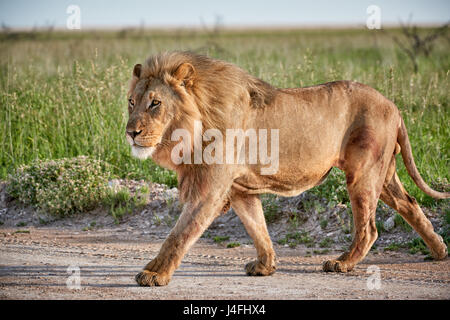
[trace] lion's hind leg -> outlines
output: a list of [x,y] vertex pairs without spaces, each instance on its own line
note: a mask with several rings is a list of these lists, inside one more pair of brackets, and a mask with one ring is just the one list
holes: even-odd
[[424,214],[416,200],[407,193],[399,179],[398,175],[395,173],[384,185],[380,197],[382,201],[400,213],[400,214],[414,229],[422,238],[429,248],[434,259],[439,260],[445,259],[447,256],[447,247],[443,241],[441,236],[434,232],[433,226],[429,220]]
[[369,251],[371,247],[376,240],[378,235],[375,223],[375,214],[378,198],[375,187],[366,185],[364,182],[350,186],[348,186],[352,209],[355,234],[350,249],[335,260],[329,260],[324,262],[323,266],[323,270],[329,272],[344,272],[351,271],[355,265],[363,259]]
[[379,136],[373,128],[363,126],[353,131],[349,138],[341,168],[345,171],[348,191],[352,209],[353,218],[354,236],[353,241],[348,251],[342,254],[338,259],[325,261],[323,265],[323,270],[331,272],[344,272],[351,271],[355,265],[363,259],[369,251],[378,236],[375,220],[376,209],[379,197],[385,178],[388,173],[389,162],[391,159],[395,147],[394,143],[381,143],[387,140]]

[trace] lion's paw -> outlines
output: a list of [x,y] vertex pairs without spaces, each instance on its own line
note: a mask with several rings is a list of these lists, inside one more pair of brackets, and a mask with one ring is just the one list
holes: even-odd
[[169,278],[162,276],[158,273],[146,270],[141,271],[143,272],[138,273],[135,277],[136,282],[141,286],[164,286],[168,284],[170,280]]
[[275,266],[270,266],[268,267],[264,265],[260,262],[256,260],[246,264],[245,269],[247,275],[252,276],[266,276],[271,275],[275,272],[276,268]]
[[447,258],[448,254],[447,246],[446,245],[442,237],[443,236],[438,235],[440,242],[440,244],[439,249],[438,247],[436,251],[434,248],[430,248],[431,254],[434,260],[443,260]]
[[323,263],[323,271],[328,272],[340,272],[344,273],[352,270],[352,268],[347,266],[344,262],[337,260],[328,260]]

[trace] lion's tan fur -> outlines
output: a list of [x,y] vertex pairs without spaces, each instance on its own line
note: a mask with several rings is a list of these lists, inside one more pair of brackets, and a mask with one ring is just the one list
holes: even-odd
[[[154,147],[152,158],[158,163],[177,172],[181,199],[186,203],[183,213],[157,256],[136,279],[140,285],[163,285],[167,283],[187,250],[229,202],[243,222],[257,249],[258,259],[245,267],[249,275],[269,275],[275,271],[275,256],[267,230],[258,194],[269,192],[288,196],[295,195],[322,182],[333,166],[345,171],[354,220],[355,236],[350,249],[336,260],[325,261],[324,271],[350,271],[366,254],[376,239],[375,210],[379,198],[397,210],[412,225],[425,241],[436,259],[447,257],[447,248],[417,204],[404,190],[395,171],[395,154],[401,152],[408,170],[420,188],[430,195],[443,198],[449,197],[449,193],[440,193],[429,188],[421,178],[414,164],[407,134],[399,112],[394,104],[374,89],[358,83],[347,81],[332,82],[306,88],[278,89],[229,63],[186,52],[172,52],[152,56],[141,66],[135,66],[128,95],[135,106],[130,106],[130,117],[127,127],[127,139],[139,147]],[[170,151],[174,144],[170,139],[171,132],[177,128],[184,128],[192,132],[194,119],[202,121],[204,130],[214,128],[223,131],[228,128],[278,129],[280,133],[279,150],[279,171],[271,175],[260,175],[261,165],[236,165],[174,164],[170,158]],[[162,101],[161,107],[149,111],[147,106],[155,97]]]

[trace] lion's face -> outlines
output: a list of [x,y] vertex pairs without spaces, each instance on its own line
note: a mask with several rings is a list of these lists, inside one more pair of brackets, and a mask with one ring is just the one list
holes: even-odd
[[151,73],[152,68],[143,69],[140,63],[134,67],[128,98],[128,104],[129,118],[126,129],[126,137],[132,148],[133,155],[141,159],[151,157],[153,153],[158,146],[167,146],[167,139],[164,138],[166,132],[173,122],[182,119],[186,120],[186,107],[190,106],[191,111],[195,109],[187,91],[192,81],[192,78],[195,72],[192,65],[187,63],[183,63],[172,72],[162,75],[155,75]]
[[164,131],[174,117],[176,108],[176,99],[170,89],[158,79],[142,79],[136,83],[134,90],[130,93],[128,103],[129,118],[126,130],[126,137],[131,146],[133,155],[139,158],[144,159],[151,156],[158,144],[160,144],[163,138]]

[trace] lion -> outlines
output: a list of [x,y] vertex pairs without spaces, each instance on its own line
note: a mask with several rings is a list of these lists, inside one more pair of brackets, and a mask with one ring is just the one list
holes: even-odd
[[[166,286],[188,250],[221,212],[231,206],[244,225],[256,248],[258,258],[245,266],[246,274],[252,276],[268,276],[276,271],[276,257],[267,228],[259,195],[265,193],[294,196],[323,182],[333,166],[344,171],[353,214],[354,234],[349,250],[336,259],[324,261],[322,269],[327,272],[347,272],[352,270],[366,255],[377,238],[375,216],[378,198],[394,209],[413,227],[426,243],[434,259],[441,260],[447,258],[447,247],[417,203],[405,190],[396,172],[396,154],[401,153],[408,173],[423,192],[437,199],[450,198],[450,193],[434,191],[422,179],[415,164],[405,124],[396,105],[371,87],[353,81],[336,81],[303,88],[279,89],[255,77],[233,64],[189,52],[171,52],[150,56],[143,65],[137,64],[133,69],[128,96],[129,119],[126,128],[126,138],[131,146],[132,154],[141,159],[152,158],[156,163],[177,173],[180,200],[184,203],[182,214],[162,245],[158,255],[134,278],[140,286]],[[181,163],[174,161],[172,151],[179,142],[170,138],[179,127],[192,133],[195,121],[201,121],[203,132],[213,128],[226,136],[227,128],[279,130],[278,155],[278,170],[271,174],[260,174],[265,163]]]

